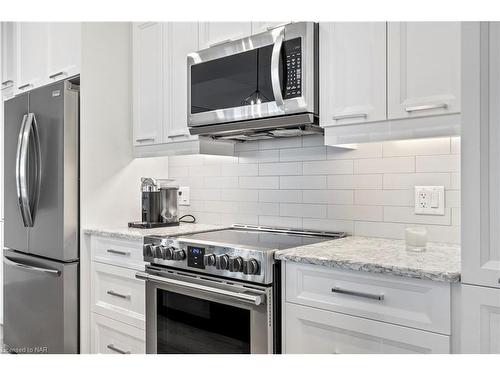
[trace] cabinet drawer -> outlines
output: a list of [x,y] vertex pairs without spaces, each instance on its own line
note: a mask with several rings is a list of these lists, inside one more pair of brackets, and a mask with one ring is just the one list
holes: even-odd
[[434,353],[447,354],[450,350],[449,336],[418,330],[328,311],[287,303],[285,305],[284,352],[288,354],[399,354]]
[[413,280],[408,278],[370,274],[366,272],[344,271],[318,266],[286,262],[286,301],[295,303],[377,320],[444,334],[450,334],[451,316],[450,287],[448,283],[435,282],[423,280]]
[[91,317],[91,353],[96,354],[145,354],[145,331],[97,314],[93,313]]
[[144,264],[142,250],[142,241],[140,240],[134,241],[103,237],[92,236],[91,243],[92,259],[99,262],[111,264],[139,270],[144,270]]
[[92,288],[91,292],[92,296],[92,311],[134,326],[141,329],[145,329],[145,282],[135,278],[135,270],[128,269],[95,262],[92,262]]

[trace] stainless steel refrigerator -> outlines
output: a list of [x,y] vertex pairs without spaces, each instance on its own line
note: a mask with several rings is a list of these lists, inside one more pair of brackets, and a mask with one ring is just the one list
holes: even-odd
[[77,78],[48,85],[14,97],[4,103],[4,204],[5,226],[3,267],[4,271],[4,343],[10,351],[22,353],[78,353],[79,349],[79,128],[79,82]]

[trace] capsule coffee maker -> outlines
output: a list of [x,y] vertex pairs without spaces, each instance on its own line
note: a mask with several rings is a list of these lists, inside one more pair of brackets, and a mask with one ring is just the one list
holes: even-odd
[[179,225],[179,220],[177,212],[178,201],[178,186],[173,185],[171,180],[165,179],[141,178],[142,210],[142,221],[138,222],[130,222],[128,227],[139,228],[154,228]]

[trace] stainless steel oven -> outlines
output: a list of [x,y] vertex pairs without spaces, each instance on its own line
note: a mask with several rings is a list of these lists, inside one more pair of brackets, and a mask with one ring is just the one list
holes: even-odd
[[266,133],[275,136],[294,134],[292,129],[298,129],[303,132],[321,131],[317,125],[318,107],[318,37],[317,24],[310,22],[300,22],[277,27],[262,33],[238,40],[225,42],[197,52],[190,53],[187,58],[188,72],[188,124],[191,134],[209,135],[215,138],[233,138],[258,136]]
[[167,268],[148,265],[145,273],[138,273],[137,277],[146,281],[146,353],[172,354],[247,354],[276,352],[276,344],[273,338],[275,334],[273,303],[275,297],[272,286],[262,286],[231,280],[229,281],[219,278]]

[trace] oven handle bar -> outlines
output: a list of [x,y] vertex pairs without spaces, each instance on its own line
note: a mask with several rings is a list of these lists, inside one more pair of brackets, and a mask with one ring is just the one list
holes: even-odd
[[162,284],[184,287],[188,289],[211,293],[224,296],[238,299],[240,301],[253,304],[257,306],[261,305],[265,299],[265,295],[253,295],[225,290],[208,286],[196,284],[179,280],[166,278],[152,275],[140,272],[136,273],[136,278],[147,281],[153,281]]

